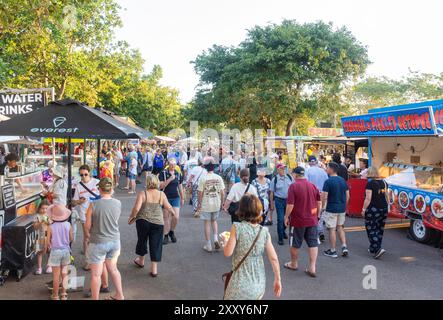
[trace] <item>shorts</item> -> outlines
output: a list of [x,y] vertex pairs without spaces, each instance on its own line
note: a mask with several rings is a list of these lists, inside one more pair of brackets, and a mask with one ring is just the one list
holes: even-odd
[[120,254],[120,241],[109,241],[104,243],[89,243],[86,253],[86,260],[88,264],[97,264],[105,262],[105,260],[117,260]]
[[48,266],[53,267],[57,267],[69,265],[71,261],[71,254],[69,249],[51,249],[50,254],[48,261]]
[[215,212],[201,212],[200,217],[201,220],[210,221],[214,221],[218,219],[219,215],[219,211]]
[[334,213],[324,212],[324,218],[325,224],[328,229],[334,229],[338,226],[343,226],[345,222],[346,213]]
[[180,199],[181,201],[180,197],[176,198],[168,198],[168,202],[170,203],[173,208],[180,208]]
[[303,238],[306,242],[309,248],[313,248],[318,247],[318,235],[317,226],[312,226],[310,227],[291,227],[290,232],[290,246],[291,246],[298,249],[302,246],[303,240]]
[[131,180],[136,180],[137,179],[137,175],[135,174],[129,173],[128,178]]

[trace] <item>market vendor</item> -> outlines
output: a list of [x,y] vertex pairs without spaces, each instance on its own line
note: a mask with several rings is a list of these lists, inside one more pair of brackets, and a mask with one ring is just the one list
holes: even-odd
[[4,162],[1,166],[0,164],[0,175],[5,175],[5,170],[7,166],[9,172],[18,172],[18,166],[17,162],[19,161],[19,157],[14,153],[9,153],[5,158],[5,164]]
[[362,158],[360,158],[359,161],[359,167],[360,171],[361,172],[357,173],[350,172],[350,175],[355,178],[367,179],[368,165],[368,159]]

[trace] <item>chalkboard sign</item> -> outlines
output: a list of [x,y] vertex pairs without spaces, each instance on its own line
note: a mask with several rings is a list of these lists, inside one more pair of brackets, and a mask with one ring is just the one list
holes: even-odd
[[5,209],[11,208],[11,207],[15,206],[16,202],[15,201],[14,189],[13,185],[9,184],[2,187],[2,195],[3,205]]

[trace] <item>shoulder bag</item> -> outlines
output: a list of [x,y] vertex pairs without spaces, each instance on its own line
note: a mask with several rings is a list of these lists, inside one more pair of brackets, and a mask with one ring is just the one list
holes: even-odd
[[226,291],[229,283],[232,277],[233,273],[237,271],[241,266],[249,255],[256,244],[258,240],[260,235],[263,228],[261,225],[259,230],[258,233],[251,246],[245,255],[242,259],[237,265],[234,269],[229,272],[222,275],[222,279],[224,282],[224,296],[225,298]]

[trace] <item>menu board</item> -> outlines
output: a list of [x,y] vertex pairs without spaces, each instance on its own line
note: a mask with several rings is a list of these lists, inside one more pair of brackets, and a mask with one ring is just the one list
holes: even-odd
[[2,198],[5,210],[12,207],[15,206],[16,202],[15,201],[14,189],[12,185],[6,185],[2,187]]

